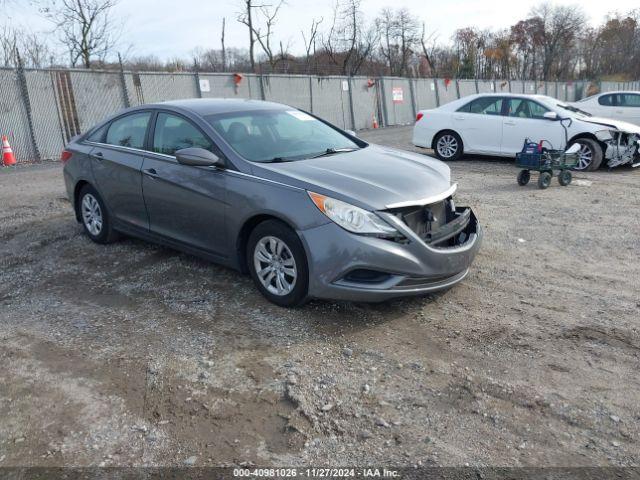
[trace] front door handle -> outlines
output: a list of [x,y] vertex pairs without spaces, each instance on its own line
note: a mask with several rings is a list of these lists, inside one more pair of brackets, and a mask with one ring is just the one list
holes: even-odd
[[504,122],[504,125],[513,126],[517,125],[516,124],[515,122]]
[[464,121],[464,117],[460,116],[455,116],[454,119],[460,121]]
[[157,171],[153,168],[149,169],[146,169],[142,172],[151,177],[158,177],[158,175]]
[[93,153],[90,155],[91,157],[101,161],[104,157],[102,152],[96,152],[98,153]]

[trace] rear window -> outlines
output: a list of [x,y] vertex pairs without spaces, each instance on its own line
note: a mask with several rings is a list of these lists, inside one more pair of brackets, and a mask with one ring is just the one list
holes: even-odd
[[607,106],[613,106],[616,104],[615,99],[615,95],[611,94],[609,95],[602,95],[602,96],[598,98],[598,102],[600,105]]

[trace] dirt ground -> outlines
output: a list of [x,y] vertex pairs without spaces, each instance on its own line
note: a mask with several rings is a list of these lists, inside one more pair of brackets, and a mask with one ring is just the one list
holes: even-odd
[[[65,197],[60,163],[0,170],[0,466],[252,465],[540,466],[633,465],[640,463],[640,260],[640,171],[627,168],[574,175],[577,182],[564,189],[555,181],[546,191],[516,185],[516,167],[509,161],[475,158],[450,164],[459,186],[456,204],[473,206],[485,230],[485,241],[468,278],[448,292],[376,305],[315,301],[295,311],[278,308],[262,298],[247,277],[175,251],[129,239],[107,246],[95,245],[84,236]],[[410,149],[410,127],[363,133],[364,139]]]

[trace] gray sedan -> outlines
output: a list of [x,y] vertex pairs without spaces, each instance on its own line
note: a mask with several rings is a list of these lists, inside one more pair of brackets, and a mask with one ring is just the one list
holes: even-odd
[[481,243],[481,230],[471,208],[455,207],[449,169],[443,162],[423,156],[370,144],[310,114],[285,105],[249,100],[198,99],[139,106],[117,114],[69,143],[62,155],[66,187],[77,219],[93,242],[110,243],[122,234],[157,242],[251,274],[258,289],[271,301],[281,306],[296,306],[311,298],[375,301],[445,289],[464,279]]

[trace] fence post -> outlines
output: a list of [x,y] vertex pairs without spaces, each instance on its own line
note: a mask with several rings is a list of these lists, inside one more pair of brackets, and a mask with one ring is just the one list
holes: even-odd
[[198,61],[194,61],[194,77],[196,85],[196,89],[198,97],[198,98],[202,98],[202,92],[200,83],[199,70],[199,66],[197,62]]
[[415,86],[414,84],[416,80],[413,78],[409,78],[409,82],[410,92],[411,101],[413,117],[415,119],[417,115],[417,100],[415,90]]
[[355,131],[356,129],[355,115],[353,99],[353,77],[350,75],[347,80],[349,88],[348,89],[348,95],[350,111],[350,116],[352,129]]
[[459,80],[457,77],[455,80],[456,91],[457,99],[458,99],[462,98],[460,97]]
[[389,126],[387,106],[386,99],[385,87],[384,82],[384,77],[380,77],[379,80],[381,98],[383,122],[384,127]]
[[312,113],[314,112],[313,99],[313,85],[312,76],[308,74],[309,86],[310,108],[310,112]]
[[16,51],[18,67],[16,72],[22,95],[26,113],[30,139],[32,144],[34,154],[37,160],[42,160],[36,139],[31,106],[23,63],[22,64],[22,59],[18,52]]
[[438,83],[436,78],[434,78],[432,79],[435,91],[436,99],[436,106],[439,107],[440,105],[440,97]]
[[125,108],[129,108],[131,106],[130,103],[128,91],[126,83],[126,79],[122,59],[120,53],[118,53],[118,57],[120,74],[121,83]]
[[264,82],[264,76],[261,72],[259,75],[259,80],[260,92],[261,100],[266,100]]

